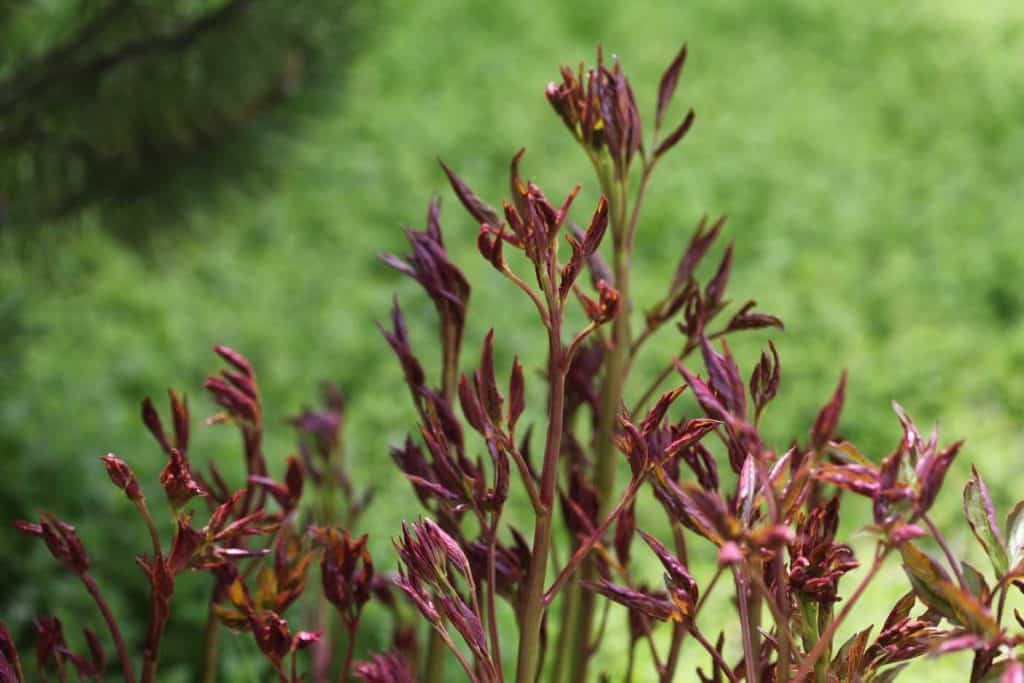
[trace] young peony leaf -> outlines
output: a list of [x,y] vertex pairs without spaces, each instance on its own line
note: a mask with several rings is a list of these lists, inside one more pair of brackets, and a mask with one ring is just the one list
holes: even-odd
[[969,590],[977,598],[984,604],[988,604],[991,597],[991,593],[984,575],[976,568],[972,565],[966,562],[961,563],[962,574]]
[[998,626],[991,614],[974,596],[961,589],[952,582],[943,568],[932,558],[911,543],[905,543],[900,548],[904,562],[904,568],[919,598],[933,610],[953,623],[962,626],[975,634],[992,635],[998,631]]
[[1024,557],[1024,500],[1016,504],[1009,514],[1006,522],[1007,530],[1006,549],[1008,554],[1009,566],[1015,571]]
[[656,127],[661,128],[664,114],[674,95],[679,78],[687,57],[687,47],[685,43],[676,56],[666,69],[662,76],[659,84],[656,111]]
[[992,501],[984,481],[976,469],[972,466],[972,474],[964,488],[963,503],[965,517],[972,531],[985,551],[997,575],[1001,578],[1008,571],[1008,560],[1001,531],[999,527]]
[[438,160],[447,177],[453,190],[460,201],[473,218],[479,223],[487,223],[493,226],[500,225],[500,219],[497,211],[479,198],[444,161]]

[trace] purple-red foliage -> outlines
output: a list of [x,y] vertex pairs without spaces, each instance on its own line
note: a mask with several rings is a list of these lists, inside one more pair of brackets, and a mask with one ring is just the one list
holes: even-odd
[[[629,631],[627,681],[640,663],[638,646],[650,653],[650,680],[848,683],[892,680],[912,659],[960,651],[973,653],[970,681],[1024,682],[1024,618],[1005,614],[1008,593],[1024,589],[1024,501],[1001,522],[984,480],[975,468],[963,492],[964,520],[992,566],[985,572],[956,557],[929,515],[964,442],[941,446],[937,428],[926,439],[904,409],[893,404],[903,435],[891,454],[876,462],[841,436],[848,375],[842,372],[802,443],[773,449],[761,425],[781,386],[780,354],[772,342],[748,368],[724,338],[746,330],[784,329],[782,321],[748,301],[735,308],[727,295],[733,261],[743,254],[730,243],[714,258],[726,220],[701,218],[691,236],[679,239],[681,254],[662,299],[640,306],[630,298],[629,278],[645,192],[655,167],[693,129],[692,109],[662,135],[688,57],[685,45],[660,77],[650,137],[620,61],[561,69],[561,80],[546,87],[546,98],[594,166],[602,197],[573,221],[576,185],[557,203],[521,174],[522,150],[509,163],[509,195],[496,210],[443,162],[444,174],[477,228],[477,250],[538,312],[537,345],[547,349],[547,362],[536,374],[547,396],[530,406],[523,364],[498,367],[505,341],[500,314],[483,315],[485,334],[475,368],[467,368],[461,353],[469,324],[471,284],[446,249],[437,198],[430,201],[424,230],[406,229],[410,254],[382,256],[384,263],[415,280],[436,310],[440,372],[429,377],[396,298],[383,333],[398,361],[418,419],[390,452],[426,517],[410,505],[394,540],[397,572],[383,571],[370,555],[368,536],[356,531],[375,489],[359,489],[345,446],[346,401],[339,387],[325,383],[320,408],[307,408],[288,421],[299,437],[295,456],[264,453],[264,407],[254,367],[241,352],[220,344],[213,349],[226,366],[203,385],[220,411],[206,422],[233,424],[240,434],[244,479],[229,484],[213,461],[197,467],[186,397],[170,390],[168,427],[149,397],[142,402],[141,419],[167,460],[157,481],[140,481],[127,462],[111,453],[100,458],[113,485],[133,504],[149,533],[151,548],[134,556],[151,593],[144,643],[128,643],[90,570],[92,562],[74,527],[49,513],[14,526],[41,542],[94,598],[118,657],[114,665],[98,633],[84,627],[87,655],[69,649],[59,619],[36,619],[36,677],[99,679],[116,670],[129,683],[157,681],[160,645],[181,573],[204,572],[210,585],[209,625],[201,639],[205,681],[216,680],[219,627],[248,634],[280,681],[438,682],[455,662],[467,680],[480,683],[602,680],[609,662],[598,658],[610,610],[625,608]],[[862,597],[892,555],[900,555],[908,589],[877,630],[856,611]],[[653,336],[673,327],[680,336],[651,384],[635,388],[630,369]],[[388,614],[392,632],[387,652],[354,661],[365,613]],[[710,641],[700,628],[705,600],[731,585],[733,627]],[[20,683],[29,677],[7,629],[0,623],[0,683]],[[870,524],[842,524],[845,499],[850,495],[868,499]],[[859,525],[875,540],[872,553],[859,559],[841,532]],[[644,585],[640,565],[661,567],[662,588]],[[694,640],[711,663],[681,658],[685,640]],[[146,494],[159,484],[168,507],[153,515]],[[636,526],[662,514],[661,538]],[[840,626],[860,624],[845,644],[835,640]],[[633,310],[643,310],[643,327],[631,329]],[[676,400],[688,389],[695,411]],[[533,432],[544,436],[541,449],[531,448]],[[313,565],[319,565],[320,581],[307,579]],[[699,554],[716,562],[690,563]]]

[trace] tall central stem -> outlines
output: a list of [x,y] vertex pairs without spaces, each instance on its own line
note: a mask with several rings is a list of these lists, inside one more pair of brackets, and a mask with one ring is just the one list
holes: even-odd
[[629,315],[629,254],[626,248],[617,248],[615,256],[615,284],[622,302],[622,308],[613,322],[612,336],[613,344],[607,363],[601,389],[601,398],[595,442],[595,482],[601,507],[600,514],[605,513],[610,504],[615,480],[614,434],[618,411],[622,398],[628,369],[631,338]]
[[540,661],[540,632],[544,610],[543,600],[547,566],[550,552],[553,511],[557,485],[558,463],[560,453],[563,427],[565,372],[562,366],[561,321],[560,311],[552,310],[550,318],[548,371],[549,375],[548,427],[546,439],[539,497],[541,505],[536,518],[533,547],[529,570],[521,598],[520,639],[516,683],[533,683],[536,679]]
[[[612,345],[608,352],[602,381],[594,442],[594,481],[599,503],[598,518],[605,516],[613,502],[616,467],[613,438],[630,363],[631,330],[629,317],[630,231],[627,221],[626,182],[607,180],[607,176],[599,172],[602,179],[602,189],[609,202],[609,220],[613,238],[615,286],[620,295],[621,309],[612,323]],[[578,609],[568,613],[563,627],[570,632],[561,635],[569,644],[568,682],[586,683],[592,636],[594,629],[594,598],[592,593],[581,590],[579,579],[575,579],[568,589],[571,594],[578,593]],[[582,579],[592,580],[596,574],[594,562],[586,561],[582,568]]]

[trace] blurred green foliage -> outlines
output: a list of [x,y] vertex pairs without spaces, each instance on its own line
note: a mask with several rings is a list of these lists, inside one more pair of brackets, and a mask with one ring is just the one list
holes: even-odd
[[344,4],[319,0],[62,0],[53,2],[3,3],[0,15],[0,141],[6,152],[0,159],[0,179],[16,213],[72,212],[97,191],[124,196],[141,193],[196,150],[214,145],[298,90],[316,60],[337,57],[331,49],[343,36]]
[[[962,435],[968,442],[935,511],[955,550],[971,549],[969,531],[959,520],[959,491],[970,463],[977,463],[1004,510],[1020,496],[1024,402],[1024,240],[1021,236],[1024,91],[1024,9],[1008,3],[822,3],[812,0],[612,3],[438,1],[366,3],[343,8],[360,46],[330,64],[287,105],[253,121],[243,137],[143,198],[113,197],[58,221],[12,219],[0,236],[0,516],[31,517],[43,507],[79,524],[119,612],[138,629],[143,621],[143,582],[126,558],[145,546],[143,532],[95,458],[112,449],[151,483],[163,461],[138,421],[138,400],[170,386],[190,392],[196,416],[214,412],[199,390],[203,376],[218,365],[209,350],[214,342],[233,344],[253,360],[265,395],[271,467],[280,467],[292,444],[282,418],[312,400],[320,378],[337,379],[349,395],[348,440],[357,475],[379,487],[379,502],[364,522],[380,565],[391,565],[390,535],[418,511],[386,453],[414,424],[397,366],[372,323],[386,316],[393,290],[403,299],[417,348],[431,346],[432,309],[415,289],[376,261],[377,252],[403,250],[401,223],[420,225],[431,192],[444,190],[446,242],[474,283],[466,364],[492,325],[501,368],[518,352],[528,370],[540,371],[542,358],[530,306],[475,254],[475,228],[447,192],[434,155],[441,155],[490,202],[503,197],[508,159],[525,144],[524,172],[556,197],[581,181],[580,215],[597,200],[586,162],[544,101],[543,88],[561,64],[593,59],[595,43],[621,56],[642,107],[651,112],[659,73],[683,40],[691,47],[676,106],[697,109],[695,129],[657,172],[640,230],[634,290],[638,310],[658,296],[701,213],[729,213],[728,237],[737,241],[731,292],[786,320],[787,331],[774,337],[783,359],[783,386],[764,423],[779,449],[804,434],[843,366],[851,373],[842,432],[877,459],[896,445],[900,431],[888,403],[895,398],[923,425],[940,418],[946,443]],[[62,582],[44,550],[7,529],[0,532],[0,614],[22,632],[37,611],[94,618],[73,582]],[[166,680],[189,680],[208,587],[198,579],[180,585],[166,644]],[[237,476],[241,465],[233,432],[197,426],[192,456]],[[900,582],[894,563],[849,628],[879,622]],[[653,340],[634,378],[653,377],[677,345],[670,329]],[[256,680],[249,647],[228,637],[225,674],[232,680]],[[754,334],[734,345],[742,364],[751,360],[767,337]],[[917,665],[913,675],[955,671],[965,660]],[[537,373],[527,377],[536,417],[543,406]],[[614,671],[623,659],[613,638],[601,659]],[[230,73],[247,78],[246,61],[238,54]],[[173,100],[173,89],[157,80],[154,89]],[[655,511],[641,512],[641,526],[655,524]],[[382,623],[364,644],[387,637]],[[133,226],[131,241],[111,226]],[[324,18],[341,9],[320,1]]]

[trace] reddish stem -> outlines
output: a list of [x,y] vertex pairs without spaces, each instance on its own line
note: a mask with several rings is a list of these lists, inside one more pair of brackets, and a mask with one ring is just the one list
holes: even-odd
[[602,538],[606,530],[629,504],[635,496],[639,487],[639,480],[634,478],[615,507],[595,529],[580,545],[555,580],[551,587],[544,595],[543,601],[545,605],[550,604],[563,585],[570,577],[586,556]]
[[744,666],[747,682],[758,683],[758,660],[756,656],[759,650],[755,647],[756,635],[751,620],[750,605],[752,601],[748,599],[747,584],[744,577],[734,564],[732,568],[736,589],[737,601],[739,606],[742,642],[744,657]]
[[132,683],[136,680],[132,663],[119,628],[106,600],[92,577],[87,571],[81,575],[81,579],[102,613],[115,644],[121,664],[126,683]]
[[709,654],[731,683],[737,683],[737,680],[731,668],[724,659],[721,654],[705,637],[698,629],[695,623],[690,624],[689,631],[693,636]]
[[959,566],[959,563],[946,542],[944,537],[928,515],[924,515],[923,518],[933,537],[943,552],[956,578],[961,589],[970,592],[970,590]]
[[357,617],[348,627],[348,641],[346,645],[345,657],[339,674],[338,683],[347,683],[349,680],[353,658],[356,635],[358,628],[359,618]]
[[487,558],[487,602],[490,642],[491,642],[491,657],[496,669],[499,681],[503,682],[504,678],[496,613],[496,574],[495,559],[497,536],[500,518],[500,510],[494,513],[493,521],[489,531],[490,533]]

